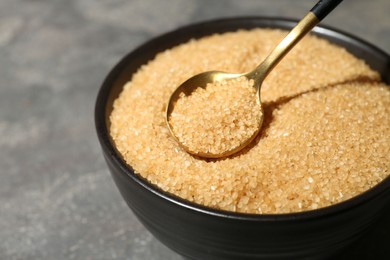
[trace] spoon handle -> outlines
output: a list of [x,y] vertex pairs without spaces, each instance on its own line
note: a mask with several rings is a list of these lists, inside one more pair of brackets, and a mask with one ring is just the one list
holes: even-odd
[[339,4],[343,1],[341,0],[321,0],[309,11],[312,12],[320,21],[324,18]]
[[262,82],[271,71],[294,46],[308,33],[343,0],[320,0],[310,11],[306,16],[301,19],[298,23],[288,34],[276,47],[256,69],[248,74],[248,77],[254,79],[256,88],[259,90]]

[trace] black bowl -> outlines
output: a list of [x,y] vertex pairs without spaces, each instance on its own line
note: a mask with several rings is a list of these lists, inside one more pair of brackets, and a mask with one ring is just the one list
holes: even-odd
[[[170,248],[191,259],[209,260],[246,259],[323,259],[335,254],[356,240],[369,229],[383,213],[384,209],[389,206],[390,194],[390,177],[373,188],[362,194],[344,202],[325,208],[299,213],[267,215],[259,215],[227,212],[204,207],[184,200],[161,190],[138,175],[134,174],[133,169],[126,164],[118,152],[109,134],[109,116],[112,110],[112,105],[125,84],[142,64],[153,58],[157,53],[189,40],[216,33],[261,27],[291,29],[297,21],[285,19],[250,17],[210,21],[184,27],[151,40],[133,51],[121,60],[108,75],[101,88],[97,98],[95,113],[95,120],[98,137],[106,160],[114,180],[126,202],[146,228],[158,239]],[[390,59],[389,55],[370,44],[348,34],[332,29],[320,26],[312,30],[315,34],[343,47],[356,56],[363,59],[375,70],[379,71],[385,81],[389,83]]]

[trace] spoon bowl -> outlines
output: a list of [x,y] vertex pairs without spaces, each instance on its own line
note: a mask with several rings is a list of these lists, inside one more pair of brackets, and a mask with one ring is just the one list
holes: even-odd
[[260,97],[260,84],[254,85],[256,90],[256,94],[257,100],[256,101],[260,106],[259,117],[258,119],[260,123],[251,136],[238,146],[231,149],[226,150],[221,153],[215,153],[208,151],[207,152],[197,151],[195,152],[188,147],[185,143],[181,142],[177,137],[169,121],[170,116],[172,113],[176,102],[180,97],[183,94],[187,96],[191,95],[196,89],[201,88],[206,88],[207,84],[226,81],[242,77],[245,77],[250,80],[252,73],[245,73],[237,74],[227,73],[219,71],[210,71],[195,75],[181,84],[170,96],[166,110],[166,123],[171,134],[171,135],[175,140],[182,148],[188,152],[200,157],[209,158],[217,158],[229,156],[234,154],[241,150],[253,141],[260,131],[263,120],[263,114]]

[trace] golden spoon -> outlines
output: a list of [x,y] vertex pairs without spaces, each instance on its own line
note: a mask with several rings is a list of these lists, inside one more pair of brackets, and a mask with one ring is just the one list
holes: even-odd
[[[194,76],[182,83],[170,96],[166,110],[166,124],[172,136],[181,147],[188,152],[197,156],[208,158],[219,158],[231,155],[241,150],[245,147],[256,137],[260,130],[263,120],[263,115],[261,103],[260,91],[262,83],[266,77],[272,70],[293,47],[308,33],[343,0],[320,0],[310,11],[289,33],[266,58],[261,64],[252,71],[246,73],[234,74],[217,71],[204,72]],[[259,125],[250,137],[232,149],[217,153],[209,152],[195,151],[179,140],[175,134],[170,123],[170,117],[174,108],[176,101],[180,98],[182,93],[187,96],[199,88],[205,88],[208,83],[214,83],[233,79],[243,77],[253,81],[256,92],[257,101],[260,106],[259,117],[260,115]]]

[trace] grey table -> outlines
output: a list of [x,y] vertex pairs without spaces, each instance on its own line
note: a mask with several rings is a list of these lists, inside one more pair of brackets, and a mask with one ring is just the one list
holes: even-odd
[[[256,15],[301,18],[316,0],[241,0],[200,1],[192,0],[26,0],[0,0],[0,241],[0,259],[115,259],[150,260],[157,259],[178,260],[183,258],[160,243],[142,226],[127,207],[116,188],[105,165],[94,130],[93,111],[96,94],[105,76],[121,57],[146,40],[180,26],[199,21],[223,17]],[[390,53],[390,0],[348,0],[341,4],[337,10],[325,19],[324,23],[352,33],[375,44]],[[370,255],[387,254],[385,242],[390,240],[388,221],[383,221],[372,236],[377,237],[377,242],[370,244],[371,238],[364,239],[344,255],[364,259]]]

